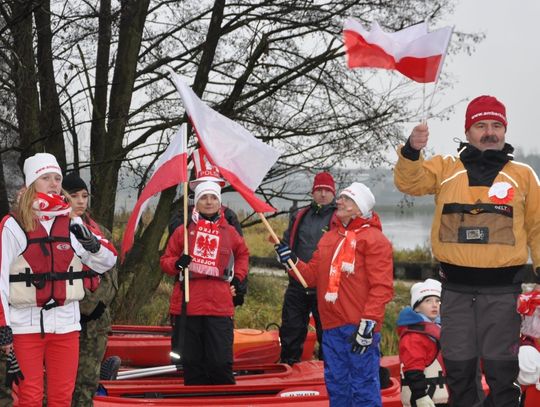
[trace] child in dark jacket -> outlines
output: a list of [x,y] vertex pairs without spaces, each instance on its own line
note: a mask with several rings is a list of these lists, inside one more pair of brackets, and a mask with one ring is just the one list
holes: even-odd
[[433,279],[427,279],[426,281],[414,284],[411,288],[411,306],[402,310],[397,321],[399,338],[399,354],[401,366],[401,383],[402,387],[401,398],[404,406],[421,407],[433,407],[437,405],[447,403],[448,397],[439,340],[440,336],[440,305],[441,283]]

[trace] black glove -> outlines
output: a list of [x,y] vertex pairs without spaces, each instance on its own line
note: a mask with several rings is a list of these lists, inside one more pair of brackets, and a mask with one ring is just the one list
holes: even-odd
[[96,306],[95,308],[90,315],[82,314],[81,313],[80,321],[81,323],[85,323],[98,319],[102,316],[104,312],[107,307],[107,305],[101,301],[99,301]]
[[235,295],[233,298],[233,305],[236,306],[240,306],[244,304],[244,298],[247,292],[247,277],[242,281],[240,281],[237,277],[233,277],[232,281],[231,281],[230,285],[234,286],[235,290]]
[[289,246],[285,243],[279,243],[274,246],[276,252],[278,257],[278,261],[284,265],[288,267],[288,259],[292,260],[294,264],[296,264],[298,260],[296,255],[292,252]]
[[70,226],[70,230],[81,244],[84,249],[92,253],[96,253],[99,251],[101,244],[96,236],[92,234],[86,226],[82,224],[75,223]]
[[181,271],[185,269],[191,262],[192,261],[192,257],[191,256],[186,254],[181,254],[183,255],[179,257],[175,264],[176,269],[180,270]]
[[365,353],[373,341],[373,331],[377,322],[367,319],[362,319],[357,329],[349,339],[352,344],[352,349],[350,350],[354,353],[358,353],[362,354]]
[[19,384],[20,380],[24,380],[24,376],[20,368],[14,352],[12,349],[7,357],[6,370],[6,378],[5,385],[10,389],[13,383]]

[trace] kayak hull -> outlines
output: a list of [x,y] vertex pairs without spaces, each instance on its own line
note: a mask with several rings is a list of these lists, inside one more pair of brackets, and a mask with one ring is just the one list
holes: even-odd
[[[119,356],[124,366],[141,367],[163,366],[172,363],[169,355],[171,348],[170,344],[171,328],[167,326],[150,326],[114,325],[111,333],[108,338],[107,350],[104,357]],[[281,349],[278,330],[271,330],[267,331],[255,329],[234,329],[234,362],[243,364],[250,363],[254,364],[273,363],[279,361]],[[315,332],[309,331],[305,342],[302,360],[312,360],[316,339]]]
[[[264,406],[271,405],[293,407],[311,407],[328,406],[328,396],[324,383],[324,364],[320,361],[299,362],[292,367],[282,364],[251,366],[235,366],[237,385],[184,386],[181,377],[163,377],[157,379],[147,379],[104,381],[100,382],[108,396],[96,396],[93,403],[97,407],[146,406],[251,406]],[[392,377],[390,387],[381,391],[384,407],[401,407],[399,379]],[[242,375],[242,368],[254,374]]]

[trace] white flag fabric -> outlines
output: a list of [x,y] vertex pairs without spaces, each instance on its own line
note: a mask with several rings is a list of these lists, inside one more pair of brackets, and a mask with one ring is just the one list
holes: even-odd
[[246,200],[256,212],[273,212],[276,210],[255,196],[254,192],[259,186],[267,173],[277,160],[280,154],[277,150],[259,140],[242,126],[212,109],[199,99],[189,86],[174,72],[170,71],[171,77],[183,101],[187,113],[195,130],[199,141],[206,153],[211,163],[216,166],[221,174]]

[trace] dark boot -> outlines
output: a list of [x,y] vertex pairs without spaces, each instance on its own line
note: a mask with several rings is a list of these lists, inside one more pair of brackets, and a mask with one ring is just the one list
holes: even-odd
[[116,380],[119,369],[121,365],[121,361],[120,357],[116,356],[110,356],[102,362],[100,372],[100,380]]

